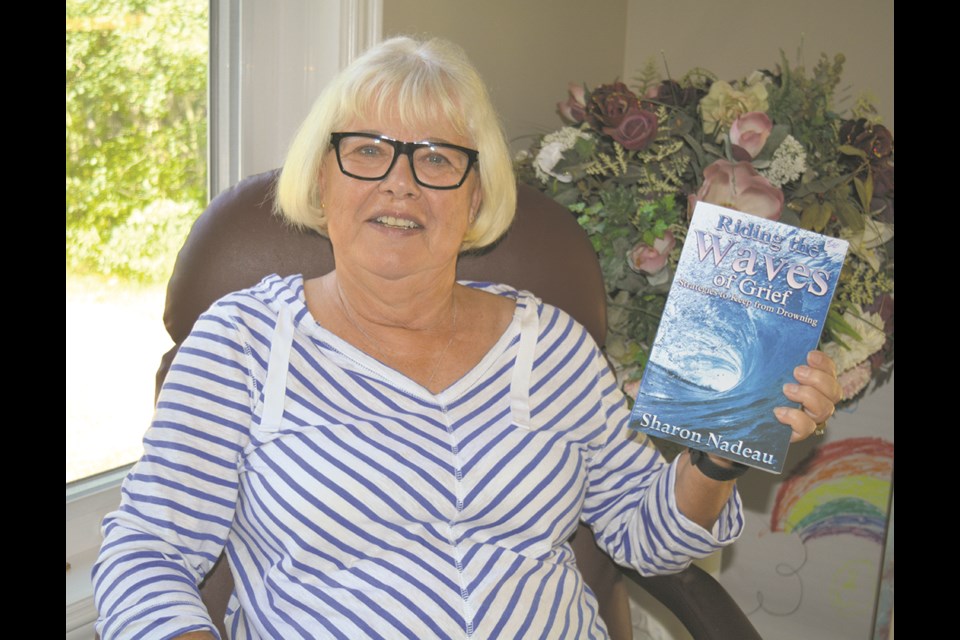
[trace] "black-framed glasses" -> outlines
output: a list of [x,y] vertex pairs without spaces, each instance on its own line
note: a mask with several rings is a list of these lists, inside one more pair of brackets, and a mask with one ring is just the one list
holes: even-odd
[[405,154],[409,159],[414,179],[419,185],[433,189],[456,189],[462,185],[472,167],[478,163],[479,151],[452,144],[426,141],[422,142],[403,142],[377,134],[358,132],[333,132],[331,136],[331,143],[335,150],[339,168],[346,175],[356,179],[373,181],[385,178],[393,168],[398,157]]

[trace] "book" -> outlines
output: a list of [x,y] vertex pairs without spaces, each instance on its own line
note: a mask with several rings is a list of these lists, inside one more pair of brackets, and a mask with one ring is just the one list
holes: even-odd
[[772,410],[778,406],[799,406],[785,397],[781,386],[794,381],[793,368],[806,362],[806,354],[817,346],[847,251],[846,241],[703,202],[697,202],[652,349],[631,414],[630,426],[643,433],[774,473],[782,473],[792,429],[777,420]]

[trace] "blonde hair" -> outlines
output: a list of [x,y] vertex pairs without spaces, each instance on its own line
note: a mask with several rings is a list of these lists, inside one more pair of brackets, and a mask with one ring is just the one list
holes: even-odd
[[330,149],[330,134],[357,117],[384,118],[395,112],[406,127],[443,119],[451,123],[457,132],[472,140],[479,152],[478,169],[482,193],[481,206],[461,245],[461,251],[482,247],[494,242],[507,231],[513,219],[516,206],[516,184],[509,151],[500,123],[483,82],[460,47],[441,39],[419,41],[406,37],[396,37],[374,46],[338,74],[317,99],[291,144],[278,181],[275,210],[294,224],[309,227],[325,235],[327,223],[318,179],[321,162]]

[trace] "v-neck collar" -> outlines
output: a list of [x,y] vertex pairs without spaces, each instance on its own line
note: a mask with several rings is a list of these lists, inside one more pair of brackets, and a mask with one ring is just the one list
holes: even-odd
[[318,322],[307,308],[302,274],[284,278],[296,295],[285,300],[293,312],[295,329],[312,338],[320,348],[328,349],[349,361],[357,368],[383,380],[404,393],[441,406],[447,406],[472,387],[508,349],[510,345],[519,339],[521,328],[521,317],[524,309],[534,301],[528,292],[517,290],[507,285],[466,281],[457,281],[462,285],[514,299],[516,303],[511,321],[490,350],[466,373],[443,390],[436,394],[407,376],[331,332]]

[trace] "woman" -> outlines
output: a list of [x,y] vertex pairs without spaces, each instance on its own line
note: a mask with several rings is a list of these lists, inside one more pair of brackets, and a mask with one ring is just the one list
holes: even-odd
[[[646,573],[672,572],[734,540],[743,526],[733,481],[711,479],[727,472],[691,464],[686,454],[667,466],[645,438],[627,429],[627,406],[596,345],[568,315],[506,285],[455,282],[457,254],[490,244],[506,231],[514,212],[515,187],[507,148],[484,86],[459,49],[443,42],[394,39],[377,46],[344,71],[322,95],[291,146],[278,187],[278,209],[292,221],[329,235],[336,257],[336,271],[314,280],[275,277],[218,301],[197,323],[166,378],[142,458],[125,482],[123,505],[108,517],[95,582],[102,637],[210,637],[213,629],[194,586],[225,548],[237,583],[226,623],[234,638],[403,637],[605,637],[595,598],[583,585],[567,541],[582,518],[614,559]],[[814,352],[785,393],[805,408],[777,410],[800,440],[832,413],[838,387],[830,360]]]

